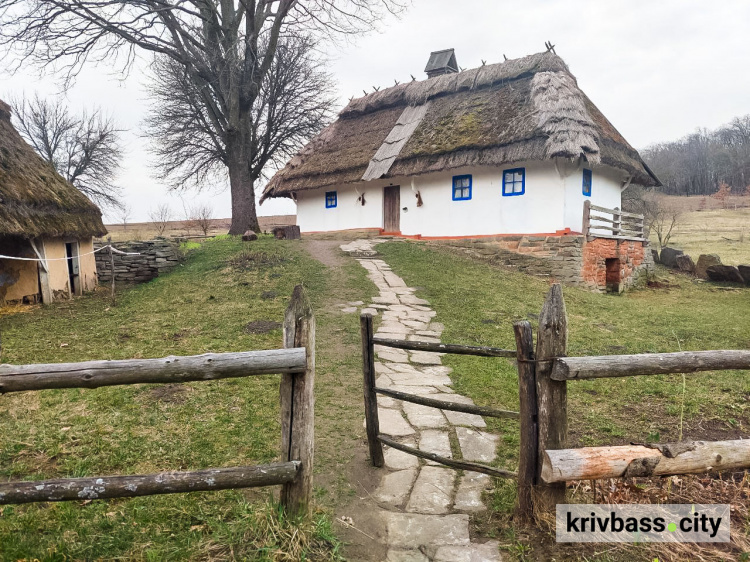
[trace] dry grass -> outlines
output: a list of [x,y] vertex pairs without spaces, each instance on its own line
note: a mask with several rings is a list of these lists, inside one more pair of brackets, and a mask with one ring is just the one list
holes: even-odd
[[[699,210],[701,197],[683,198],[669,197],[670,204],[679,204],[684,210],[680,217],[669,245],[680,248],[697,260],[700,254],[711,253],[718,254],[724,263],[733,265],[750,264],[750,198],[731,198],[738,200],[730,202],[727,209],[715,208],[720,206],[718,201],[708,198],[714,208]],[[653,247],[657,247],[653,239]]]
[[[105,225],[108,231],[107,236],[111,236],[114,242],[150,240],[158,235],[157,229],[152,222],[140,222],[138,223],[130,223],[125,226],[121,224],[109,224]],[[163,236],[169,238],[192,236],[203,236],[203,232],[198,228],[192,225],[190,221],[170,221]],[[262,232],[268,232],[276,226],[296,225],[296,215],[276,215],[278,216],[258,217]],[[232,219],[225,218],[223,219],[213,219],[207,237],[227,234]]]

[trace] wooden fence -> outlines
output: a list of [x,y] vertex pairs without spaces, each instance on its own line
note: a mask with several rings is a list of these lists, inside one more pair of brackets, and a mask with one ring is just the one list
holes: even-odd
[[[622,211],[618,208],[611,209],[594,205],[587,199],[584,203],[582,232],[590,242],[593,238],[605,238],[621,240],[631,240],[645,242],[644,216]],[[593,215],[592,211],[599,213]]]
[[0,483],[0,504],[131,497],[161,494],[281,485],[281,503],[291,514],[309,514],[312,493],[314,402],[313,391],[315,367],[315,320],[308,300],[301,286],[297,286],[285,314],[284,325],[284,349],[227,353],[211,353],[195,356],[56,364],[0,365],[0,394],[15,392],[65,388],[93,388],[116,385],[191,382],[274,374],[281,374],[280,392],[282,437],[281,442],[281,462],[266,465],[219,468],[182,472],[166,472],[157,474],[58,479],[38,481],[20,481]]
[[[567,480],[645,476],[657,476],[750,468],[750,440],[594,447],[568,449],[567,381],[598,378],[694,372],[730,369],[750,370],[750,350],[729,350],[585,357],[566,357],[568,329],[562,287],[556,283],[550,289],[540,313],[536,346],[533,341],[532,327],[527,320],[514,323],[516,350],[376,338],[373,334],[372,319],[368,314],[361,317],[366,425],[371,458],[375,466],[383,466],[382,444],[455,468],[482,472],[495,476],[517,478],[518,497],[516,515],[522,521],[532,520],[535,513],[554,511],[556,503],[565,503]],[[377,387],[375,383],[374,344],[404,349],[516,359],[519,389],[519,412],[511,412],[420,397]],[[377,394],[438,408],[489,416],[520,419],[520,447],[518,473],[442,457],[403,445],[379,433],[377,406]]]

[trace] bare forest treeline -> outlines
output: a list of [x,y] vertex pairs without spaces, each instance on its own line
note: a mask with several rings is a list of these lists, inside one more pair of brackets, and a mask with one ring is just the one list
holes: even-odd
[[742,194],[750,184],[750,114],[735,119],[715,130],[701,129],[676,141],[651,145],[640,152],[642,156],[663,184],[661,191],[671,195],[710,195],[715,193],[723,181],[731,188],[733,194]]

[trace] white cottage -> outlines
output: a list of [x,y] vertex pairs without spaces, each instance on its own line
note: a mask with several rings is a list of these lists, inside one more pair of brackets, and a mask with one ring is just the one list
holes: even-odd
[[446,238],[581,233],[585,202],[612,209],[621,207],[621,192],[632,184],[654,186],[660,183],[638,154],[583,93],[561,57],[548,52],[459,72],[453,49],[432,53],[426,69],[429,79],[394,86],[351,101],[337,119],[275,175],[264,190],[263,197],[291,197],[297,204],[297,221],[303,233],[366,229],[418,238]]

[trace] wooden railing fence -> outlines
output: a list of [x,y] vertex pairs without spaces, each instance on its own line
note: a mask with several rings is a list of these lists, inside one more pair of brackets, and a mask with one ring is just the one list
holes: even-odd
[[611,209],[594,205],[587,199],[584,203],[582,232],[590,242],[593,238],[606,238],[620,240],[629,240],[645,242],[644,216],[623,211],[618,208]]
[[315,364],[315,321],[310,304],[301,286],[296,286],[284,320],[284,349],[225,353],[210,353],[194,356],[55,364],[0,365],[0,394],[15,392],[67,388],[93,388],[116,385],[191,382],[274,374],[281,374],[280,394],[282,435],[281,446],[281,462],[271,464],[140,475],[125,475],[28,481],[0,482],[0,504],[6,504],[145,496],[149,495],[281,485],[281,505],[291,514],[310,514],[312,492],[314,403],[313,391]]
[[[567,357],[567,318],[561,285],[555,284],[550,289],[540,313],[536,348],[533,341],[532,327],[527,320],[514,323],[516,350],[411,341],[382,339],[373,336],[372,316],[361,316],[366,424],[371,458],[375,466],[384,466],[382,444],[455,468],[480,472],[496,476],[517,478],[517,500],[516,517],[522,521],[531,521],[537,513],[554,511],[556,503],[566,503],[566,482],[572,480],[684,474],[750,468],[750,439],[726,441],[568,448],[567,381],[599,378],[694,372],[731,369],[750,370],[750,350],[729,350],[581,357]],[[520,412],[512,412],[421,397],[377,387],[375,383],[374,344],[405,349],[515,359],[517,364]],[[404,445],[379,433],[377,406],[377,394],[438,408],[489,416],[520,419],[519,469],[518,473],[439,456]]]

